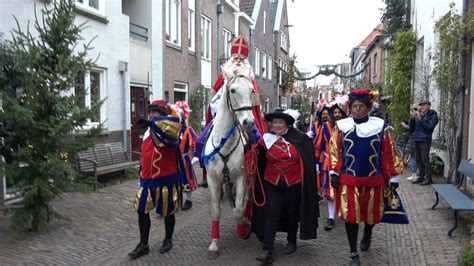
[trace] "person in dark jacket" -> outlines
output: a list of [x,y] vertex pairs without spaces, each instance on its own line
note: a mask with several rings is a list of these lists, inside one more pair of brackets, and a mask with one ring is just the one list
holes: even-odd
[[412,183],[423,185],[428,185],[432,184],[431,167],[429,156],[432,140],[432,135],[434,130],[438,123],[438,116],[436,111],[432,109],[430,101],[426,100],[419,103],[420,110],[413,110],[411,113],[410,127],[413,132],[412,139],[414,143],[415,155],[416,162],[419,170],[419,177]]

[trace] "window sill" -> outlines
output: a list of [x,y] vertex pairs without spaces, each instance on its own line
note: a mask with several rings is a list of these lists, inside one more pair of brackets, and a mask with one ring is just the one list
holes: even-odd
[[194,56],[196,56],[196,52],[192,50],[188,50],[188,53]]
[[206,59],[208,58],[201,57],[201,60],[209,62],[211,62],[211,59]]
[[93,12],[82,7],[78,6],[76,6],[75,9],[76,13],[77,13],[86,17],[97,21],[106,24],[109,22],[107,18],[103,15],[99,13]]
[[176,44],[172,42],[166,41],[166,46],[172,48],[181,52],[182,50],[181,46]]

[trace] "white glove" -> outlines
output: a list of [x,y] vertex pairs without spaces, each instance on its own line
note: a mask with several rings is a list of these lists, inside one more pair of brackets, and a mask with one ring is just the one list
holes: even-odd
[[192,161],[190,162],[193,164],[197,163],[198,161],[199,163],[199,158],[197,157],[193,157]]
[[306,133],[306,134],[309,138],[313,138],[314,136],[314,134],[312,130],[311,130],[307,132]]

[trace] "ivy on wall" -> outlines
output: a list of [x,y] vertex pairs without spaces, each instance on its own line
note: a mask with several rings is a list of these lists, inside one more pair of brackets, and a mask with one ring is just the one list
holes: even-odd
[[441,138],[448,154],[449,166],[453,166],[448,168],[448,178],[454,177],[456,161],[456,150],[461,147],[457,147],[456,135],[459,129],[459,117],[460,111],[458,107],[460,103],[460,97],[464,81],[462,71],[462,53],[468,48],[462,41],[463,34],[468,33],[474,26],[472,14],[468,14],[465,19],[454,8],[454,3],[451,3],[449,12],[436,21],[435,26],[435,30],[438,34],[439,38],[434,53],[434,61],[433,78],[436,82],[440,95],[441,100],[439,110]]
[[201,132],[203,117],[204,112],[208,112],[203,108],[208,105],[209,89],[201,85],[200,85],[191,96],[189,104],[192,111],[189,118],[189,123],[197,133]]
[[410,110],[411,83],[414,73],[415,61],[416,41],[414,32],[411,29],[406,31],[401,31],[395,35],[394,47],[393,51],[389,54],[386,83],[384,90],[384,94],[392,95],[392,98],[388,108],[391,119],[391,123],[394,127],[397,134],[402,133],[403,129],[400,122],[407,122],[410,117],[409,108]]

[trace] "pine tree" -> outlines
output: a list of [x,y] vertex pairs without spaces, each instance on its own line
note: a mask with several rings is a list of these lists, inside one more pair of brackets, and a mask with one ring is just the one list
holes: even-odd
[[21,29],[17,20],[17,29],[12,31],[12,39],[1,46],[0,63],[6,60],[12,64],[1,64],[0,82],[2,105],[0,112],[0,119],[4,124],[1,134],[4,142],[1,152],[5,159],[1,164],[2,174],[14,183],[22,200],[21,207],[14,210],[11,223],[12,229],[21,229],[31,223],[31,229],[35,231],[46,228],[50,219],[61,216],[51,208],[50,202],[58,195],[74,186],[75,182],[74,159],[75,154],[91,145],[94,139],[101,130],[101,126],[86,131],[84,127],[90,119],[96,115],[102,102],[94,102],[90,108],[84,107],[84,99],[89,89],[80,82],[93,63],[92,59],[87,59],[87,54],[91,47],[91,41],[85,43],[80,33],[86,24],[75,25],[74,0],[57,1],[49,8],[45,6],[39,13],[35,10],[34,35],[29,28]]
[[284,95],[287,94],[293,94],[297,92],[297,87],[296,83],[297,81],[301,76],[296,66],[296,55],[293,55],[289,62],[287,71],[283,73],[282,86],[282,91]]

